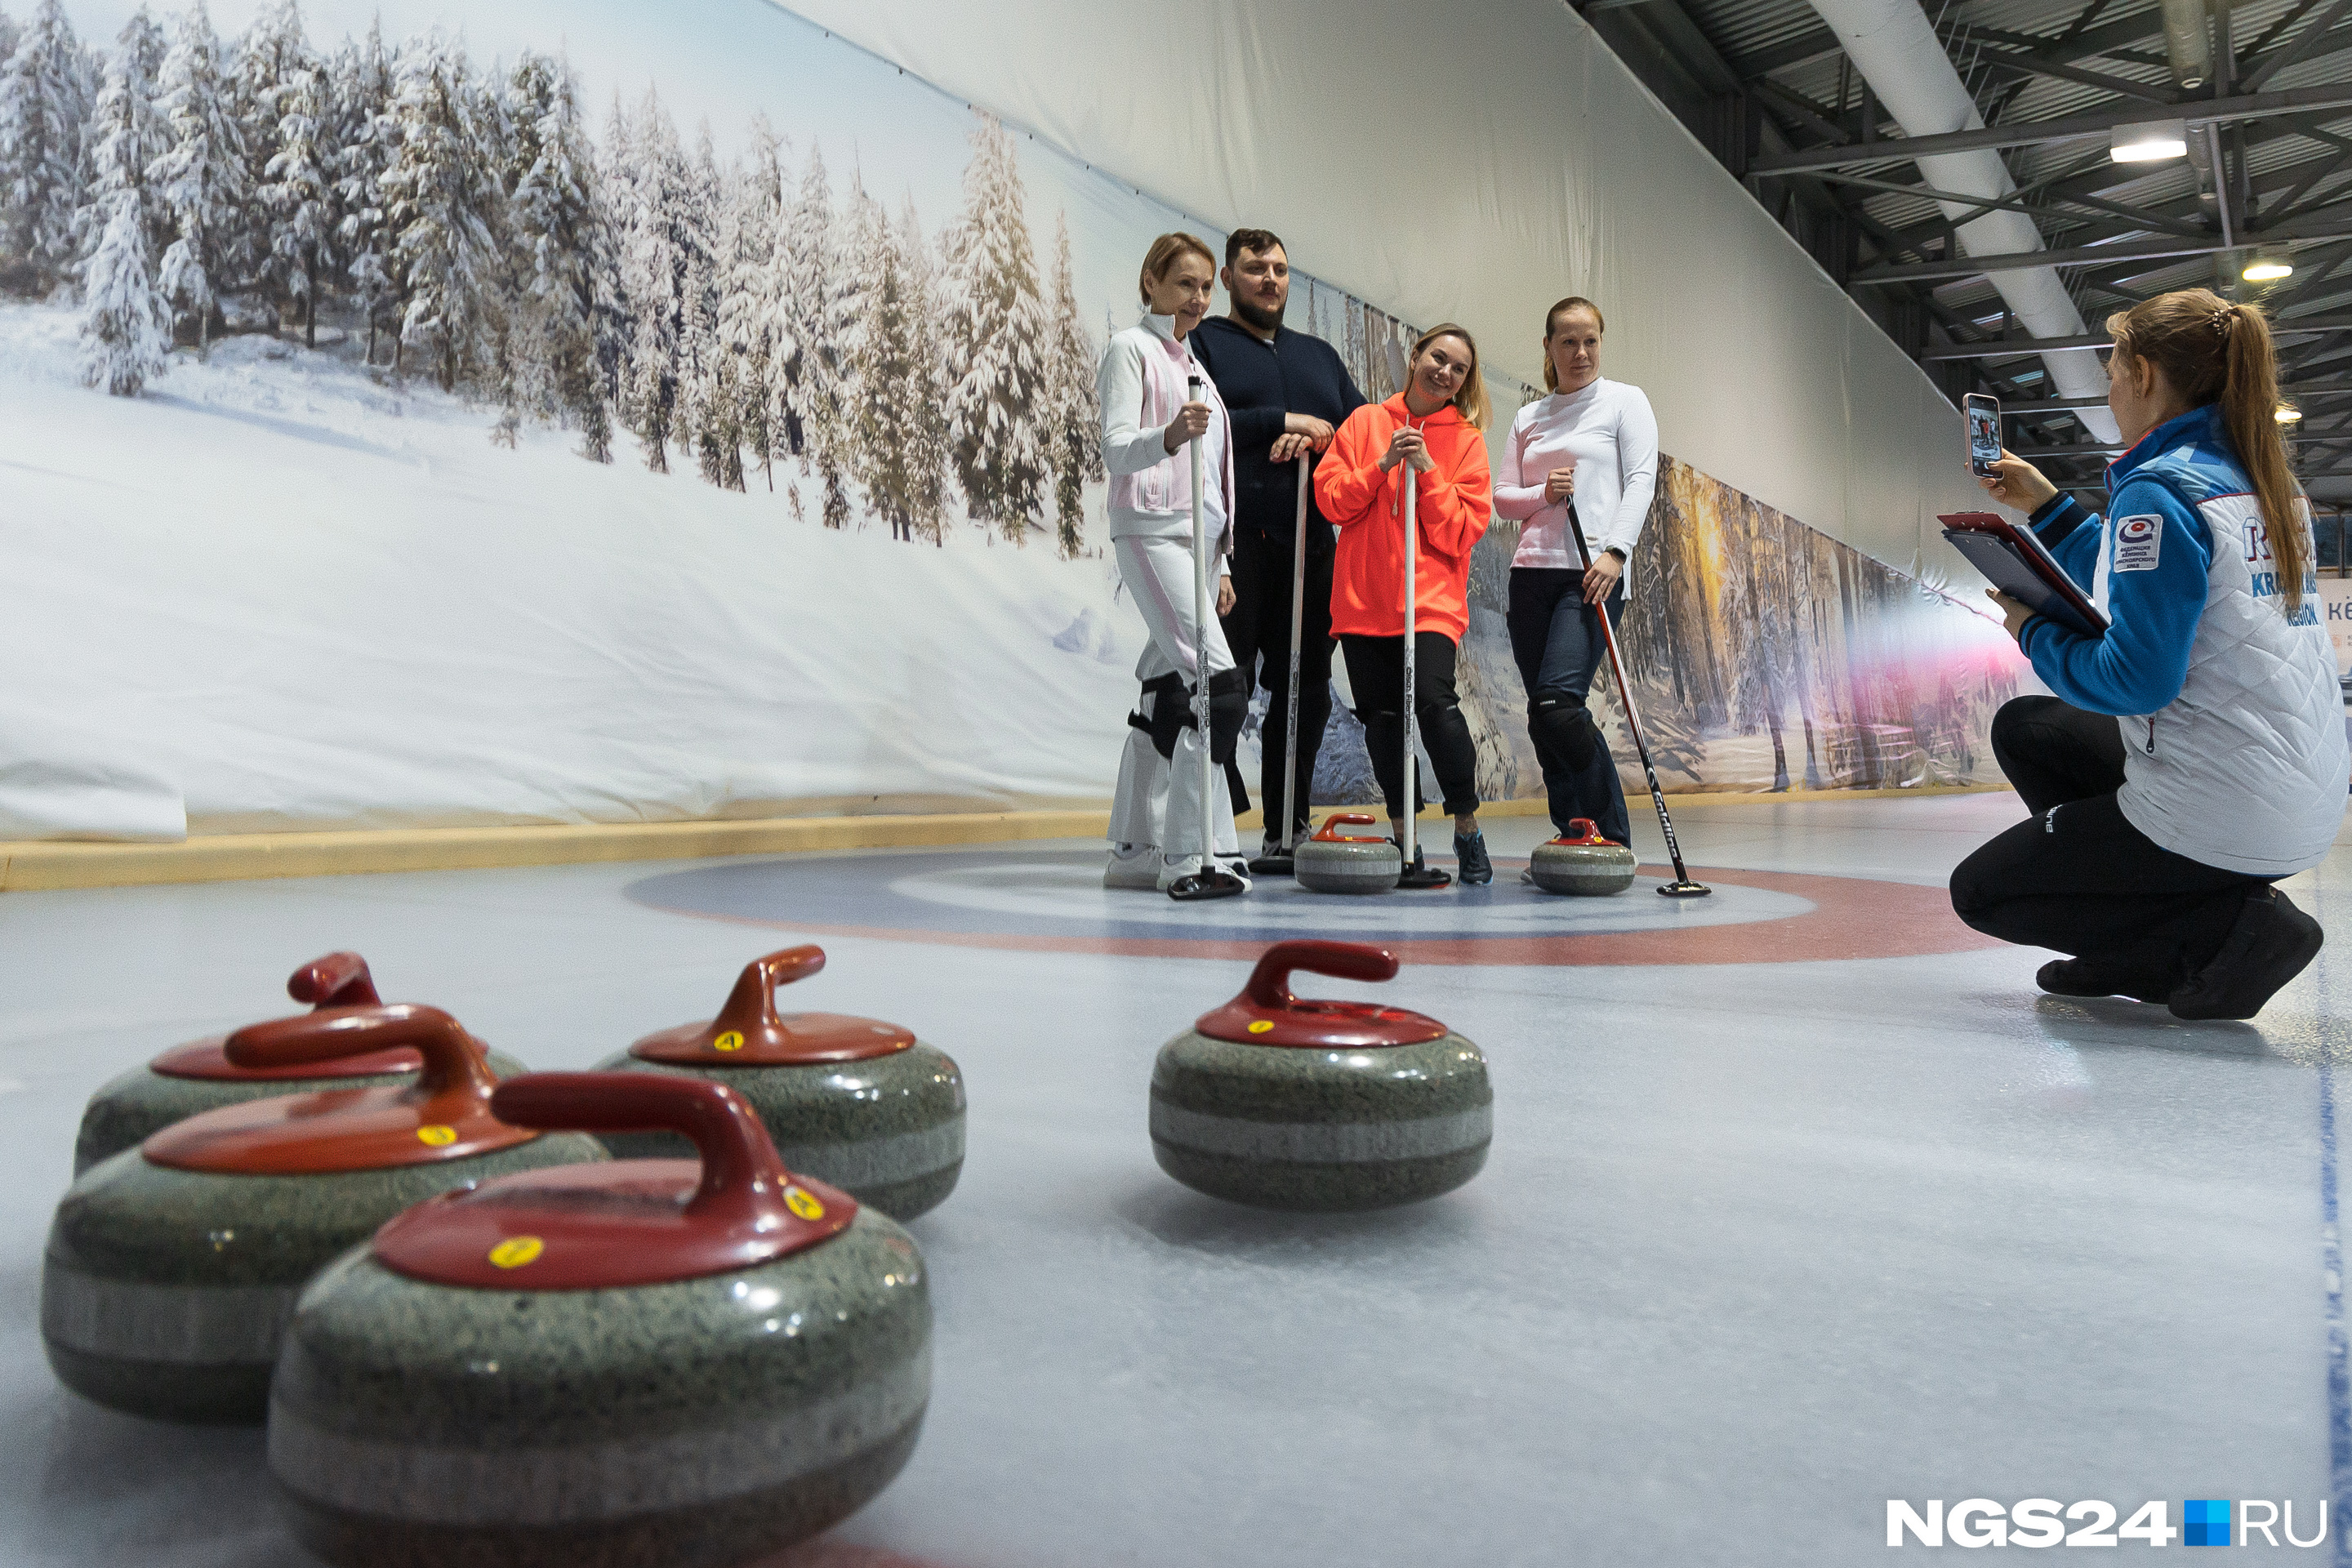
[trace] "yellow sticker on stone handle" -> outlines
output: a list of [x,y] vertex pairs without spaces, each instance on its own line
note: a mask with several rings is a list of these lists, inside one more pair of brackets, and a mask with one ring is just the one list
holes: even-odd
[[1255,1020],[1247,1026],[1248,1032],[1255,1035],[1270,1032],[1274,1026],[1272,1020]]
[[744,1044],[744,1037],[740,1032],[730,1030],[718,1035],[712,1042],[713,1048],[721,1052],[732,1052],[740,1050]]
[[544,1250],[544,1241],[537,1236],[524,1235],[505,1238],[488,1253],[488,1259],[493,1266],[501,1269],[511,1269],[528,1265],[541,1256]]
[[812,1194],[799,1187],[788,1185],[784,1190],[784,1200],[791,1212],[803,1220],[814,1221],[822,1219],[826,1212],[823,1204]]
[[433,1147],[445,1147],[454,1143],[457,1138],[457,1131],[453,1127],[444,1124],[427,1124],[418,1128],[415,1135],[421,1142]]

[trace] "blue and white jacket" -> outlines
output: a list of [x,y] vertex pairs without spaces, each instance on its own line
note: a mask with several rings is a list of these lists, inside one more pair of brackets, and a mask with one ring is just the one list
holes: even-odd
[[[2019,638],[2038,676],[2067,703],[2118,718],[2127,757],[2117,804],[2126,818],[2158,846],[2205,864],[2256,876],[2284,876],[2315,866],[2327,852],[2344,816],[2352,762],[2332,647],[2318,617],[2316,570],[2307,573],[2297,614],[2288,619],[2257,500],[2226,438],[2216,405],[2167,421],[2107,468],[2108,514],[2095,515],[2063,496],[2037,510],[2031,520],[2042,542],[2112,620],[2104,637],[2087,637],[2040,615],[2023,624]],[[2308,508],[2300,502],[2307,561],[2313,561]]]

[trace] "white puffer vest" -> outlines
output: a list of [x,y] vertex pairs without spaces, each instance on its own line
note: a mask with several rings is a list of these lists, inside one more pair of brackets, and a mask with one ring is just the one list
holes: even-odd
[[[2290,624],[2278,587],[2259,507],[2235,466],[2191,445],[2139,466],[2132,479],[2156,478],[2198,511],[2213,543],[2205,606],[2195,635],[2186,680],[2177,699],[2155,714],[2118,719],[2127,759],[2117,804],[2126,818],[2158,845],[2204,864],[2256,876],[2283,877],[2315,866],[2327,853],[2345,815],[2352,765],[2333,648],[2318,616],[2316,573],[2307,575],[2299,611]],[[2093,598],[2105,609],[2116,521],[2105,516]],[[2308,507],[2300,502],[2307,560],[2313,560]]]

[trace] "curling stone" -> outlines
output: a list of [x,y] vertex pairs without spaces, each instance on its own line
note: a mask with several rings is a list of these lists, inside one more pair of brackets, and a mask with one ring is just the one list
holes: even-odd
[[1572,818],[1567,833],[1535,847],[1529,866],[1529,880],[1541,890],[1557,894],[1594,896],[1621,893],[1633,884],[1638,866],[1631,847],[1602,837],[1591,819]]
[[1261,957],[1242,994],[1161,1047],[1151,1081],[1150,1123],[1155,1156],[1167,1173],[1200,1192],[1243,1204],[1289,1210],[1360,1210],[1396,1205],[1437,1195],[1468,1182],[1484,1165],[1491,1139],[1491,1093],[1484,1056],[1473,1043],[1423,1015],[1365,1003],[1300,999],[1286,981],[1294,969],[1367,981],[1392,979],[1399,962],[1384,949],[1362,944],[1303,940],[1277,942]]
[[63,1384],[92,1400],[134,1415],[193,1422],[259,1422],[272,1363],[300,1288],[325,1264],[405,1207],[437,1193],[518,1169],[604,1160],[603,1148],[585,1135],[548,1136],[495,1121],[489,1108],[494,1085],[479,1046],[452,1016],[430,1006],[344,1007],[245,1027],[228,1037],[226,1054],[240,1068],[333,1062],[406,1046],[424,1063],[413,1084],[285,1095],[199,1112],[94,1166],[69,1187],[49,1230],[42,1284],[42,1333],[50,1364]]
[[[830,1183],[896,1219],[909,1220],[944,1201],[958,1181],[964,1155],[965,1092],[955,1061],[896,1024],[827,1013],[777,1014],[775,987],[811,976],[825,966],[824,952],[812,943],[771,953],[746,966],[717,1018],[657,1032],[597,1066],[600,1071],[636,1071],[707,1079],[728,1085],[753,1107],[789,1168]],[[607,1142],[616,1158],[676,1157],[691,1152],[676,1133],[621,1134]]]
[[1402,869],[1400,847],[1392,838],[1376,834],[1360,836],[1341,833],[1342,826],[1375,826],[1377,818],[1368,813],[1335,813],[1313,837],[1295,846],[1293,860],[1295,878],[1301,887],[1322,893],[1379,893],[1395,889]]
[[[180,1046],[105,1084],[88,1104],[76,1139],[75,1175],[180,1120],[221,1106],[308,1090],[403,1084],[420,1068],[422,1059],[413,1047],[388,1048],[328,1063],[302,1061],[269,1068],[242,1068],[228,1060],[224,1047],[226,1036],[214,1036]],[[286,985],[292,999],[314,1005],[314,1011],[380,1003],[365,961],[357,952],[338,952],[313,961],[294,972]],[[527,1070],[520,1062],[493,1050],[488,1058],[493,1076],[501,1079]]]
[[701,1161],[629,1160],[505,1176],[415,1205],[325,1270],[301,1297],[273,1383],[267,1452],[304,1546],[342,1568],[405,1568],[432,1563],[569,1568],[734,1563],[785,1547],[843,1519],[884,1488],[910,1455],[929,1401],[930,1313],[922,1257],[904,1229],[833,1187],[787,1171],[747,1100],[725,1085],[694,1079],[603,1072],[532,1074],[499,1088],[492,1110],[512,1124],[615,1135],[656,1129],[688,1139]]

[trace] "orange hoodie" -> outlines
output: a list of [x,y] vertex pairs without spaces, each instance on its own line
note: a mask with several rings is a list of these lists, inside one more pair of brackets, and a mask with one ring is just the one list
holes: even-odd
[[1472,550],[1490,522],[1493,495],[1485,437],[1450,404],[1423,419],[1412,418],[1401,394],[1381,404],[1361,405],[1348,416],[1317,468],[1313,484],[1320,509],[1338,531],[1331,612],[1334,635],[1402,636],[1402,481],[1413,469],[1402,461],[1384,474],[1378,465],[1398,426],[1410,425],[1422,431],[1435,468],[1417,477],[1416,631],[1441,631],[1458,643],[1466,628],[1466,586]]

